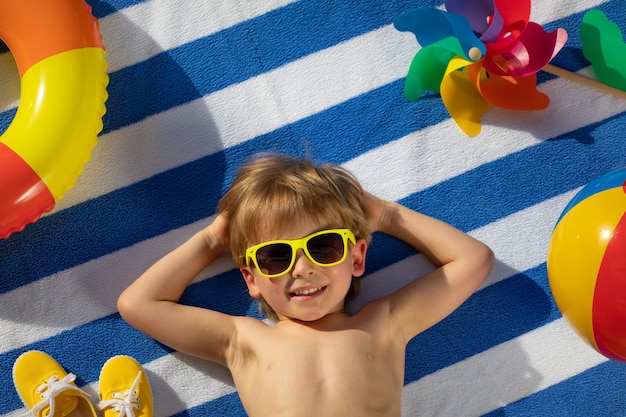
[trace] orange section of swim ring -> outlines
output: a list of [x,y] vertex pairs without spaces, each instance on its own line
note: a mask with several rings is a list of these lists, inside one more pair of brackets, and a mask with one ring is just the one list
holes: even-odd
[[0,20],[0,36],[10,49],[16,60],[21,77],[32,65],[50,56],[74,49],[89,47],[103,48],[97,20],[91,17],[91,8],[82,0],[57,1],[53,0],[2,0],[0,4],[0,16],[6,16]]

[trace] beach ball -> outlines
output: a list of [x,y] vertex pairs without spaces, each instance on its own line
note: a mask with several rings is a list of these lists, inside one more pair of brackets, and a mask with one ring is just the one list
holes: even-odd
[[580,337],[600,353],[611,359],[626,362],[626,167],[609,172],[586,185],[568,204],[558,220],[552,235],[548,250],[547,264],[549,284],[557,306],[567,321]]

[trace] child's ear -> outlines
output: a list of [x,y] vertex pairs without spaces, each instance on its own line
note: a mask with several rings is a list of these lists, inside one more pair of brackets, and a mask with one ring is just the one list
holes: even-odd
[[363,275],[365,271],[365,263],[367,248],[367,242],[363,239],[359,239],[356,243],[352,248],[352,276],[359,277]]
[[256,278],[249,267],[243,266],[239,268],[241,273],[248,288],[249,293],[251,297],[256,298],[261,298],[261,293],[256,282]]

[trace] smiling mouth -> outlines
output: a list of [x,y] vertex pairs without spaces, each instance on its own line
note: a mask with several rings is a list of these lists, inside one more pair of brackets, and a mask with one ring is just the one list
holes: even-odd
[[327,287],[319,287],[317,288],[313,288],[289,293],[289,295],[293,297],[296,296],[300,297],[303,296],[309,296],[314,295],[320,292],[326,288]]

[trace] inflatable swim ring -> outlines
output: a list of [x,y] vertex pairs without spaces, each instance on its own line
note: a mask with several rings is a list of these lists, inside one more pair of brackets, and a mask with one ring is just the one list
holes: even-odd
[[11,124],[0,138],[0,238],[4,238],[37,220],[44,213],[51,210],[68,189],[72,187],[89,159],[103,125],[108,80],[105,53],[97,19],[92,15],[90,6],[82,0],[0,0],[0,37],[12,52],[18,67],[21,83],[20,103]]

